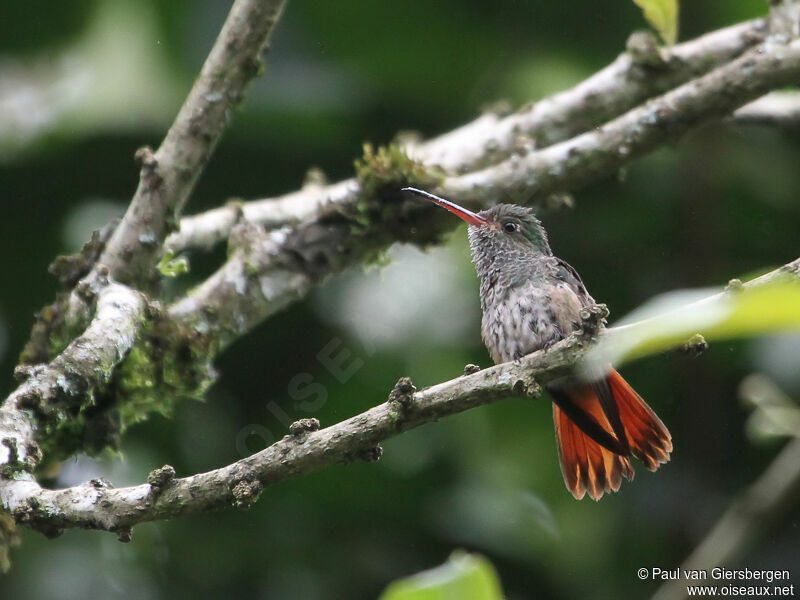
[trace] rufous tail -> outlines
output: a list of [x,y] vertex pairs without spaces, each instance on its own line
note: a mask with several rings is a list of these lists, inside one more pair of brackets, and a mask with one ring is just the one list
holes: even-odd
[[669,460],[672,446],[670,433],[655,413],[615,370],[611,370],[605,379],[591,384],[568,385],[549,389],[554,401],[553,412],[560,466],[566,487],[577,500],[587,495],[597,501],[606,493],[619,490],[622,477],[632,481],[634,473],[630,460],[631,455],[642,461],[649,470],[654,471]]

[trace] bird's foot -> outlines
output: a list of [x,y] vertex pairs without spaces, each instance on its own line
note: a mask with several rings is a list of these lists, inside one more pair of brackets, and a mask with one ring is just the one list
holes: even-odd
[[548,340],[543,343],[541,347],[541,351],[542,350],[546,353],[558,340],[552,339],[554,340]]

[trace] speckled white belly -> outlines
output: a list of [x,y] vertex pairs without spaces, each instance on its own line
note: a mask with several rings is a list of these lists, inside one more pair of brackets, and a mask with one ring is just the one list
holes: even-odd
[[513,288],[502,298],[494,296],[488,300],[483,314],[482,325],[482,336],[493,361],[497,363],[517,359],[536,350],[546,347],[562,339],[574,330],[580,327],[580,316],[581,302],[575,293],[566,286],[558,283],[538,286],[530,284]]

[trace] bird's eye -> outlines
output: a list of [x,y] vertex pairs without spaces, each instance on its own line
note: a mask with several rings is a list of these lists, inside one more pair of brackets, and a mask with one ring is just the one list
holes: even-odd
[[517,231],[517,227],[516,223],[512,222],[508,222],[503,225],[503,227],[504,231],[508,233],[512,233],[516,231]]

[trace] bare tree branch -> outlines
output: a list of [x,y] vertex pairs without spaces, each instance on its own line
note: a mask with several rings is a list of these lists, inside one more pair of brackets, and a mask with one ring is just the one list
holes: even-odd
[[497,189],[518,190],[515,195],[523,199],[582,186],[589,182],[613,172],[668,140],[676,139],[698,125],[724,117],[743,105],[773,89],[792,84],[800,77],[800,39],[784,44],[772,41],[748,51],[738,58],[643,105],[604,125],[570,140],[504,162],[480,171],[446,180],[442,187],[444,193],[460,202],[484,203],[496,198]]
[[[650,98],[680,85],[736,58],[749,48],[763,40],[766,33],[765,20],[757,19],[706,34],[694,40],[663,49],[653,34],[645,31],[632,34],[627,43],[627,50],[609,65],[573,88],[534,103],[515,114],[501,119],[490,113],[473,122],[428,142],[419,148],[419,159],[441,166],[448,173],[465,173],[509,157],[525,149],[542,148],[573,137],[622,114]],[[417,152],[411,147],[411,155],[417,157]]]
[[158,150],[154,153],[145,147],[136,154],[142,165],[139,185],[123,219],[107,245],[99,261],[110,268],[112,277],[124,283],[146,282],[153,278],[152,269],[160,256],[162,244],[168,233],[176,227],[176,219],[230,119],[230,110],[242,100],[246,86],[261,70],[260,56],[281,13],[285,0],[236,0],[197,80]]
[[[98,481],[61,490],[45,490],[32,480],[5,482],[0,491],[2,506],[13,513],[16,520],[52,535],[71,527],[116,531],[124,541],[130,538],[130,528],[139,523],[218,509],[229,505],[248,506],[256,500],[263,487],[331,465],[359,459],[376,460],[380,455],[379,443],[403,432],[457,413],[513,396],[539,396],[540,385],[571,372],[590,346],[592,332],[597,332],[606,311],[589,311],[584,322],[584,330],[544,351],[535,352],[517,361],[501,364],[418,391],[406,377],[398,381],[387,402],[325,429],[320,429],[316,419],[305,419],[292,425],[291,434],[260,452],[219,469],[182,478],[175,478],[173,468],[166,466],[151,473],[146,484],[116,489]],[[749,287],[764,285],[788,274],[797,277],[800,272],[800,258],[783,267],[745,284]],[[602,338],[618,335],[614,328],[601,331]]]
[[[608,66],[572,88],[532,104],[506,117],[489,112],[470,123],[421,144],[408,144],[405,149],[412,157],[425,163],[438,166],[451,175],[462,173],[500,161],[515,153],[542,147],[565,140],[620,115],[644,101],[732,60],[763,39],[765,34],[765,20],[758,19],[710,33],[694,40],[661,50],[651,35],[635,33],[628,42],[629,49]],[[175,253],[194,248],[209,248],[226,239],[235,223],[241,219],[271,228],[297,223],[313,216],[324,206],[356,202],[359,194],[358,181],[352,179],[329,185],[313,185],[284,196],[220,207],[197,215],[181,218],[179,231],[170,234],[165,245]]]
[[790,92],[774,92],[752,102],[735,111],[733,117],[737,123],[774,126],[794,130],[800,129],[800,92],[794,91]]

